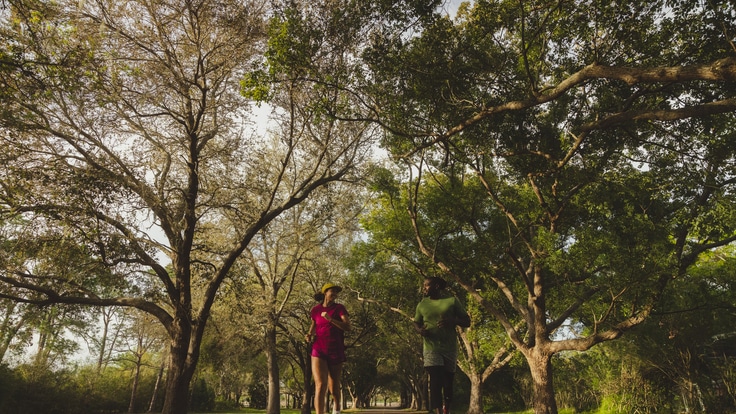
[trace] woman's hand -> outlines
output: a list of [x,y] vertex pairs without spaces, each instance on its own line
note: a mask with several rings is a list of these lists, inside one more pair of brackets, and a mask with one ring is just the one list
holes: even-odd
[[345,331],[349,331],[351,328],[351,326],[347,315],[344,315],[339,318],[334,318],[326,312],[321,312],[321,316],[334,326]]

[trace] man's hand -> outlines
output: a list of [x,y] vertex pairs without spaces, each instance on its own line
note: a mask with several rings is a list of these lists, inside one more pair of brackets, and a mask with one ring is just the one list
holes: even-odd
[[422,336],[424,337],[428,336],[429,333],[427,329],[424,325],[420,325],[416,324],[414,326],[416,331]]
[[457,319],[453,317],[449,318],[444,318],[439,320],[437,324],[438,327],[443,329],[446,328],[450,329],[454,329],[456,325],[458,325]]

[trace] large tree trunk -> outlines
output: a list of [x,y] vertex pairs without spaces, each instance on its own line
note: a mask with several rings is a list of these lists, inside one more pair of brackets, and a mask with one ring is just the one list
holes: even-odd
[[409,388],[406,383],[407,382],[402,381],[401,385],[399,409],[403,409],[411,407],[411,393]]
[[201,337],[192,335],[192,327],[189,322],[180,320],[170,329],[174,330],[170,344],[169,367],[166,380],[164,402],[161,414],[186,414],[189,408],[190,398],[190,384],[194,374],[198,360],[201,341]]
[[303,372],[304,374],[304,392],[302,398],[301,414],[309,414],[311,411],[312,403],[314,395],[314,389],[311,382],[312,378],[311,367],[308,363]]
[[477,373],[472,373],[471,375],[467,375],[470,381],[470,393],[469,404],[467,414],[483,414],[482,393],[482,376]]
[[276,346],[276,329],[271,322],[266,328],[265,339],[265,350],[267,359],[268,381],[268,389],[267,414],[280,414],[280,394],[279,373],[278,358]]
[[166,381],[166,392],[162,410],[162,414],[186,414],[189,407],[190,394],[189,389],[191,380],[193,376],[193,367],[187,367],[186,358],[181,356],[172,346],[172,353],[171,353],[168,373]]
[[314,395],[314,388],[312,384],[311,355],[312,345],[307,343],[303,361],[303,375],[304,391],[302,401],[301,414],[310,414]]
[[369,408],[370,406],[370,402],[369,398],[360,395],[356,395],[355,398],[355,407],[358,408]]
[[533,396],[532,405],[535,414],[557,414],[557,408],[553,384],[553,373],[551,361],[551,355],[535,349],[527,358],[533,382]]
[[428,378],[426,372],[423,371],[422,374],[415,378],[412,384],[412,400],[411,406],[412,410],[421,411],[425,411],[429,410]]

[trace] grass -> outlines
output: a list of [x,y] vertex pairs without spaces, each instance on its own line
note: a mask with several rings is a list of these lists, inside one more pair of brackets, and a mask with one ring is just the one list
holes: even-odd
[[[399,414],[428,414],[427,410],[421,411],[416,411],[408,409],[397,409],[378,407],[366,410],[362,409],[352,409],[352,408],[343,410],[343,413],[348,414],[358,414],[365,413],[370,414],[375,411],[388,411],[395,410]],[[188,413],[191,414],[209,414],[213,413],[222,414],[263,414],[267,411],[264,409],[243,408],[241,409],[235,409],[214,411],[207,413]],[[510,411],[487,413],[490,414],[533,414],[534,410],[526,410],[522,411]],[[586,414],[584,413],[576,412],[574,409],[568,408],[558,409],[558,414]],[[296,409],[289,409],[281,408],[280,413],[283,414],[300,414],[302,410]],[[589,414],[607,414],[607,411],[593,411],[585,413]],[[456,413],[461,413],[464,411],[461,410]],[[312,409],[312,414],[315,412]]]
[[[256,414],[261,414],[266,413],[264,409],[260,409],[242,408],[244,409],[235,410],[215,411],[215,413],[222,414],[241,414],[245,413]],[[342,411],[347,414],[352,414],[369,413],[374,410],[385,410],[379,406],[371,410],[349,409]],[[407,409],[395,409],[397,413],[406,414],[413,414],[417,413],[426,414],[428,411],[415,411]],[[524,411],[518,411],[495,413],[492,414],[533,414],[533,410],[528,410]],[[279,411],[283,414],[299,414],[302,412],[297,409],[285,409],[283,408]],[[557,414],[573,414],[576,412],[571,409],[560,409]],[[210,414],[208,413],[189,413],[192,414]],[[393,410],[390,408],[385,408],[386,411]]]
[[[264,409],[259,409],[243,408],[236,410],[221,410],[208,413],[188,413],[191,414],[209,414],[213,413],[222,414],[242,414],[246,413],[255,414],[263,414],[267,411]],[[345,409],[342,413],[351,414],[369,413],[373,410],[349,409]],[[280,413],[283,414],[300,414],[302,410],[296,409],[289,409],[281,408]],[[426,414],[428,411],[415,411],[404,409],[395,409],[398,413],[407,414],[419,413]],[[374,409],[377,410],[383,410],[381,407]],[[390,408],[386,408],[385,410],[393,410]]]

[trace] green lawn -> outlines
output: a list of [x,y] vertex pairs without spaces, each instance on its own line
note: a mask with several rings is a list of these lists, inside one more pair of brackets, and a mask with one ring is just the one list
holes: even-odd
[[[261,410],[246,408],[234,411],[231,410],[227,411],[216,411],[217,414],[241,414],[245,413],[258,414],[264,414],[266,410]],[[346,414],[352,414],[371,413],[377,411],[395,411],[390,408],[377,407],[369,410],[353,409],[347,409],[342,412]],[[405,409],[396,409],[396,414],[427,414],[427,411],[416,411]],[[491,413],[487,414],[533,414],[533,410],[528,410],[526,411],[503,412]],[[301,410],[285,409],[281,408],[281,414],[300,414]],[[560,414],[573,414],[576,412],[571,409],[561,409],[557,412]],[[209,413],[189,413],[192,414],[211,414]],[[598,412],[595,414],[601,414],[604,412]],[[458,414],[462,414],[459,411]]]
[[[254,409],[245,408],[235,411],[217,411],[218,414],[242,414],[244,413],[261,414],[265,413],[265,410],[260,410]],[[343,410],[344,413],[349,414],[371,413],[377,411],[395,411],[389,408],[378,407],[370,410],[352,409]],[[406,409],[396,409],[395,412],[402,414],[427,414],[427,411],[414,411]],[[488,413],[491,414],[533,414],[533,411],[527,411],[503,412],[501,413]],[[281,414],[300,414],[301,410],[285,409],[281,409]],[[559,410],[559,414],[572,414],[575,412],[571,410],[563,410]],[[193,414],[210,414],[208,413],[190,413]]]

